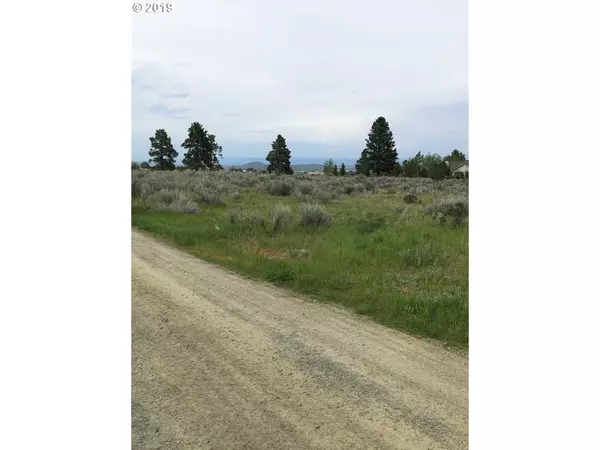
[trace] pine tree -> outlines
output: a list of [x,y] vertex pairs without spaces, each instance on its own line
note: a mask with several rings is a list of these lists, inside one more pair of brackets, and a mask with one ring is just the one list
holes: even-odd
[[339,174],[341,175],[339,176],[345,176],[346,174],[346,170],[345,165],[346,164],[342,163]]
[[288,148],[284,136],[278,135],[276,139],[272,144],[272,149],[267,155],[266,159],[269,163],[267,170],[269,173],[284,174],[293,174],[290,161],[291,153]]
[[332,176],[338,176],[339,174],[339,172],[337,164],[335,164],[333,168],[332,174],[334,175]]
[[371,172],[371,163],[370,163],[368,154],[366,149],[364,149],[361,153],[360,159],[356,161],[355,168],[357,174],[369,175]]
[[178,156],[178,152],[174,148],[171,142],[171,138],[169,137],[164,129],[157,129],[154,137],[150,137],[151,147],[149,151],[150,158],[150,162],[154,163],[156,169],[161,170],[175,170],[175,160]]
[[200,123],[194,121],[188,130],[188,136],[180,146],[188,150],[184,156],[183,163],[187,168],[195,170],[223,170],[219,162],[219,158],[222,157],[222,147],[218,145],[214,135],[208,133]]
[[366,146],[356,164],[357,172],[365,174],[372,173],[376,175],[392,175],[396,166],[398,154],[396,150],[392,132],[387,121],[384,117],[380,117],[375,120],[372,126],[366,142]]
[[456,149],[454,150],[453,150],[451,154],[444,157],[443,160],[446,161],[466,161],[466,157],[463,153]]

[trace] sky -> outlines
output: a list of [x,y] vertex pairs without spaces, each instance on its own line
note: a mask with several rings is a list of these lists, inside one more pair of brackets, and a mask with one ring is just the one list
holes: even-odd
[[223,148],[223,163],[265,158],[278,133],[286,138],[293,161],[355,160],[359,157],[373,121],[383,115],[390,124],[400,157],[410,157],[417,152],[447,154],[456,148],[468,154],[468,0],[210,0],[176,0],[170,13],[132,14],[132,160],[148,161],[149,139],[159,127],[167,130],[181,161],[184,151],[180,147],[192,122],[200,122]]

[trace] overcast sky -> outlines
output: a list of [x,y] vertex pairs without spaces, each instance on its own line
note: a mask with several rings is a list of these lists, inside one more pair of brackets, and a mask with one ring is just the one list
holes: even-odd
[[132,158],[141,161],[148,159],[149,139],[159,127],[166,129],[181,157],[184,151],[180,148],[191,122],[197,121],[218,138],[225,161],[266,156],[277,133],[286,138],[293,157],[314,157],[317,163],[327,158],[356,159],[362,150],[372,122],[381,114],[389,120],[400,156],[409,156],[419,151],[446,154],[455,148],[468,152],[468,17],[467,0],[372,0],[368,1],[312,0],[174,0],[172,13],[133,14],[132,81]]

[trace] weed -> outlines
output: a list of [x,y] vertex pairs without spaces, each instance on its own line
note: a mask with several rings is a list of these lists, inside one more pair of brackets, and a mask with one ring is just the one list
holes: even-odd
[[251,218],[251,222],[253,226],[258,227],[264,227],[265,223],[265,219],[263,216],[255,214],[253,214]]
[[406,249],[401,252],[401,259],[404,265],[410,267],[415,267],[419,268],[432,265],[437,262],[437,256],[435,251],[430,244],[422,244],[411,248]]
[[247,219],[246,215],[243,211],[239,210],[235,209],[237,210],[229,210],[228,213],[228,222],[232,224],[237,224],[245,222]]
[[304,249],[294,249],[290,251],[290,256],[294,258],[301,259],[307,258],[311,256],[311,254],[310,250],[306,249],[302,248]]
[[358,221],[358,228],[359,232],[363,234],[367,234],[372,233],[381,228],[385,226],[386,222],[386,218],[380,215],[376,215],[369,213],[366,217],[362,218]]

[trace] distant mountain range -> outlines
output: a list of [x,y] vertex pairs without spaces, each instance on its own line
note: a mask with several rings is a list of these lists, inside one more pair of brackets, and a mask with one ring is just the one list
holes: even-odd
[[[246,164],[253,164],[257,163],[262,164],[267,164],[265,157],[256,155],[252,155],[245,157],[226,157],[221,159],[221,164],[224,166],[232,166],[239,167]],[[313,165],[321,166],[331,157],[298,156],[291,156],[291,162],[292,166]],[[331,156],[335,163],[339,166],[343,163],[345,163],[346,167],[354,166],[357,158],[351,157],[339,157]]]
[[[225,165],[224,168],[227,169],[233,167],[241,169],[252,169],[257,171],[266,170],[267,164],[257,161],[253,161],[248,163],[236,165]],[[292,164],[292,169],[296,172],[306,171],[307,172],[323,172],[323,164]]]

